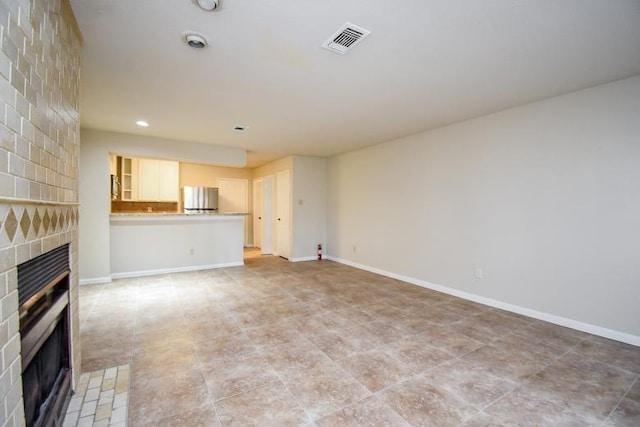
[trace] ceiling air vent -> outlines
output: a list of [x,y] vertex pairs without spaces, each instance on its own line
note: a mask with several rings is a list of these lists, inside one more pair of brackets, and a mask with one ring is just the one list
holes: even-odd
[[326,41],[321,46],[327,49],[342,54],[346,53],[348,51],[370,34],[370,31],[357,26],[350,23],[346,23],[332,36]]

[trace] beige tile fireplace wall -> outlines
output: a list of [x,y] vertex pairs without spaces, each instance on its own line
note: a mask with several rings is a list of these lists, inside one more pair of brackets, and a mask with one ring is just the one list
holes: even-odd
[[[71,243],[71,300],[74,367],[80,367],[80,352],[78,328],[77,272],[79,131],[79,85],[81,36],[67,0],[0,0],[0,275],[0,425],[17,426],[25,424],[22,398],[20,346],[16,265],[65,243]],[[77,379],[79,369],[73,369]]]

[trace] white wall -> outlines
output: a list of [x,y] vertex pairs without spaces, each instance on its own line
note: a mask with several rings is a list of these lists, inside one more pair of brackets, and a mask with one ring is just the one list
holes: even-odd
[[170,140],[86,129],[81,129],[79,195],[80,208],[79,235],[79,244],[80,262],[79,271],[81,283],[109,281],[110,274],[109,214],[110,210],[109,169],[109,153],[127,154],[142,157],[170,159],[191,162],[208,163],[229,166],[244,166],[246,159],[246,150],[229,147]]
[[109,227],[110,197],[109,169],[110,161],[108,156],[109,150],[101,144],[92,144],[90,136],[86,136],[87,130],[81,130],[79,181],[79,275],[81,285],[87,281],[102,282],[110,280],[110,263],[109,252],[110,248]]
[[121,218],[112,222],[110,229],[111,251],[111,274],[115,277],[133,277],[145,275],[243,265],[243,216],[221,215],[212,217],[192,216],[173,217],[173,216]]
[[246,150],[232,147],[159,138],[86,129],[82,129],[83,143],[86,137],[90,142],[108,146],[110,152],[138,157],[167,159],[185,162],[194,162],[224,166],[237,167],[244,167],[246,163]]
[[[329,163],[328,254],[340,260],[410,278],[416,283],[446,286],[450,291],[474,295],[557,318],[569,324],[640,345],[640,76],[467,121],[332,158]],[[484,279],[474,278],[475,268],[482,268]]]
[[294,156],[292,180],[292,207],[293,229],[292,257],[293,261],[317,258],[317,245],[322,243],[323,251],[326,246],[327,188],[327,159],[323,158],[303,156]]

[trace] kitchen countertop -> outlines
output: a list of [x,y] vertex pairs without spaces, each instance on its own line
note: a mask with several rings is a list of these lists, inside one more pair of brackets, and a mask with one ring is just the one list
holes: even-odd
[[110,213],[110,219],[112,223],[129,222],[149,222],[170,221],[175,222],[179,221],[183,222],[188,221],[213,221],[230,220],[236,218],[240,218],[251,214],[248,213],[174,213],[153,212],[151,213]]
[[118,212],[109,214],[113,217],[132,216],[167,216],[190,217],[204,217],[227,216],[243,216],[250,215],[250,213],[236,212],[214,213],[194,213],[172,212]]

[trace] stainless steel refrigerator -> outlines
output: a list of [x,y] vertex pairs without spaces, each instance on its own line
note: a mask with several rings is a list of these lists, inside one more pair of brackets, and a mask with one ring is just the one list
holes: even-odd
[[182,195],[183,211],[186,213],[214,213],[218,211],[218,188],[193,186],[186,186],[182,188]]

